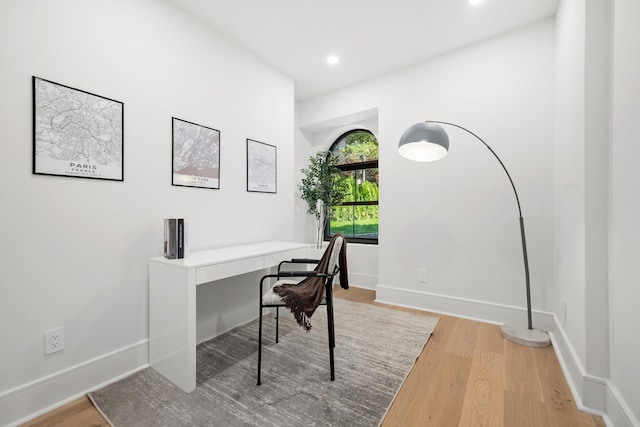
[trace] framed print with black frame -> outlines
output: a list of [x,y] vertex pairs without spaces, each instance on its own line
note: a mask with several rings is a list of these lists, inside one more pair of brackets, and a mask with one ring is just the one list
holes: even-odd
[[215,129],[172,117],[172,185],[213,189],[220,189],[220,131]]
[[247,191],[252,192],[277,193],[277,147],[247,138]]
[[123,136],[124,106],[121,102],[33,76],[33,174],[49,175],[123,181]]

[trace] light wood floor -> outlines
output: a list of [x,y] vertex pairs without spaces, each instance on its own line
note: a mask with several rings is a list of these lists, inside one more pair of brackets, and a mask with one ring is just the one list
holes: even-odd
[[[382,427],[411,427],[424,426],[447,427],[543,427],[547,426],[568,427],[605,427],[601,418],[578,411],[552,347],[540,349],[516,345],[502,338],[498,326],[439,314],[432,314],[440,319],[439,323],[402,387],[383,422]],[[71,427],[108,426],[89,400],[84,397],[23,425],[29,427],[60,426]],[[374,302],[376,292],[352,287],[348,292],[337,288],[335,297],[384,306]],[[390,306],[385,307],[423,314],[424,312]]]
[[[601,418],[578,411],[552,347],[542,348],[532,348],[514,344],[501,336],[499,326],[438,314],[432,314],[440,319],[438,324],[393,403],[383,423],[383,427],[407,426],[468,427],[535,427],[606,426]],[[347,291],[338,290],[335,295],[350,300],[384,306],[374,302],[375,292],[355,288]],[[390,308],[424,314],[430,314],[415,310],[386,306]]]

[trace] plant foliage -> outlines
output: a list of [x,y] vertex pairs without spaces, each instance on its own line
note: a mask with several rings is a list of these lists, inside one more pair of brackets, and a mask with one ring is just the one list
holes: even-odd
[[[337,166],[339,158],[329,151],[319,151],[316,155],[309,158],[309,166],[300,170],[304,176],[301,183],[298,187],[301,191],[301,198],[307,202],[308,206],[308,213],[316,216],[318,219],[322,217],[326,220],[331,207],[341,204],[348,193],[348,189],[345,182],[340,179],[340,170]],[[318,212],[317,207],[317,200],[322,200],[324,212]]]

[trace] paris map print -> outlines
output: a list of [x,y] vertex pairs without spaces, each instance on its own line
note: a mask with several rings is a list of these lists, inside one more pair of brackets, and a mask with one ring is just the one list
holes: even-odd
[[123,181],[123,103],[45,80],[34,76],[33,80],[34,122],[34,135],[33,173],[40,174],[113,180]]

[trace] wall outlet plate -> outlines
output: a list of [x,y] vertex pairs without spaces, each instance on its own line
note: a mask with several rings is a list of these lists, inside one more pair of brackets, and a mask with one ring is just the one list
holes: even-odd
[[425,268],[419,268],[418,271],[419,282],[427,282],[427,272]]
[[45,355],[52,354],[64,350],[64,328],[60,327],[52,330],[45,331]]

